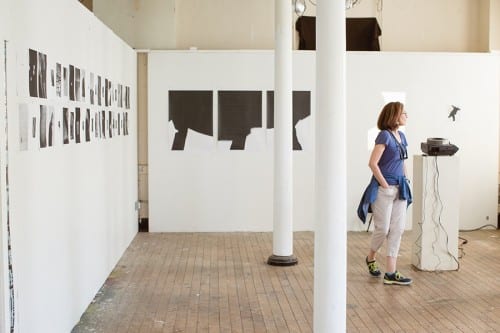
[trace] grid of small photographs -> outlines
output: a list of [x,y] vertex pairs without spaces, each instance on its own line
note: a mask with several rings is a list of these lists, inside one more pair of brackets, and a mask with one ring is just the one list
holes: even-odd
[[52,63],[46,54],[29,48],[28,53],[29,66],[28,83],[30,102],[19,103],[19,146],[21,151],[52,147],[62,145],[79,144],[121,136],[127,136],[129,132],[128,114],[130,109],[130,87],[98,74],[72,64]]

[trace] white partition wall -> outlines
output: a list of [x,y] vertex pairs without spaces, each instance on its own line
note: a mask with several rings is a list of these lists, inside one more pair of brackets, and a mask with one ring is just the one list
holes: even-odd
[[[5,1],[0,1],[0,14],[0,27],[0,221],[6,221],[6,181],[5,177],[6,153],[5,145],[6,139],[5,123],[7,111],[6,107],[5,64],[6,40],[8,36],[8,20],[7,16],[8,8]],[[8,271],[7,246],[5,246],[7,239],[6,224],[2,223],[1,229],[0,248],[0,320],[0,331],[8,331],[10,324],[9,319],[9,302]]]
[[[273,130],[267,127],[268,91],[273,89],[273,53],[266,51],[211,52],[207,51],[161,51],[149,53],[149,177],[150,231],[272,231],[272,146]],[[356,211],[361,195],[371,176],[367,163],[377,130],[376,123],[379,112],[386,101],[395,97],[404,100],[409,117],[406,133],[410,143],[409,154],[420,154],[420,143],[431,137],[445,137],[460,148],[460,229],[469,229],[490,223],[497,213],[497,198],[499,97],[498,56],[488,54],[347,52],[347,205],[349,230],[364,230],[365,226],[357,218]],[[301,118],[295,126],[302,149],[294,151],[294,230],[313,230],[314,115],[315,105],[314,52],[294,52],[293,90],[311,92],[311,115]],[[184,108],[193,111],[190,116],[212,125],[197,131],[195,123],[182,135],[183,147],[173,148],[177,131],[183,132],[169,119]],[[231,123],[226,123],[227,109],[234,110],[232,124],[237,128],[237,122],[244,117],[249,129],[243,149],[231,149],[231,142],[223,138],[226,132],[231,132]],[[243,91],[247,94],[261,96],[249,104],[228,104],[227,91]],[[242,105],[254,105],[261,102],[261,120],[252,122]],[[180,91],[201,93],[192,104],[179,101]],[[454,120],[449,116],[453,105],[461,108]],[[412,164],[409,160],[409,174],[412,175]],[[411,227],[411,212],[407,227]]]
[[[366,131],[374,127],[380,109],[372,106],[380,100],[380,92],[391,93],[397,92],[405,97],[405,105],[409,115],[405,131],[409,141],[409,156],[421,153],[420,144],[428,138],[437,137],[447,138],[461,149],[456,153],[460,158],[460,185],[459,190],[460,212],[459,229],[470,229],[491,223],[497,214],[497,176],[493,175],[498,169],[498,159],[496,153],[498,149],[499,91],[498,65],[500,57],[489,54],[436,53],[382,53],[380,54],[360,54],[348,56],[348,126],[351,130],[350,139],[353,147],[348,158],[348,186],[351,191],[348,200],[354,209],[357,204],[357,189],[364,188],[366,181],[356,176],[357,172],[352,163],[358,153],[355,148],[366,144]],[[454,119],[450,116],[454,105],[460,108]],[[409,176],[413,173],[412,162],[408,160]],[[367,155],[363,159],[367,161],[369,152],[365,150]],[[411,207],[408,216],[412,216]],[[354,114],[360,115],[355,119]],[[363,162],[360,167],[364,169]]]
[[[267,93],[273,90],[273,60],[271,51],[252,52],[153,52],[149,54],[149,146],[150,208],[150,231],[228,231],[239,230],[256,231],[272,229],[273,188],[273,129],[266,129],[271,123],[267,113],[267,104],[273,104]],[[212,117],[207,120],[213,122],[213,135],[205,135],[189,130],[183,150],[171,150],[176,130],[172,121],[169,121],[169,91],[207,91],[214,97],[208,100]],[[302,149],[294,154],[294,189],[301,201],[294,210],[295,226],[301,229],[309,229],[310,216],[303,214],[312,211],[314,191],[312,169],[309,169],[314,147],[311,116],[302,115],[303,119],[297,123],[297,136],[300,140]],[[218,106],[226,107],[219,93],[225,98],[233,91],[238,91],[256,98],[258,103],[248,117],[261,116],[256,122],[249,125],[244,149],[231,149],[231,140],[218,140],[217,134],[225,135],[222,126],[225,118],[218,113]],[[308,54],[294,55],[301,59],[294,69],[294,90],[314,96],[314,87],[310,85],[314,80],[314,73],[302,67]],[[315,106],[311,96],[310,109]]]
[[[15,296],[13,313],[16,332],[69,332],[79,319],[137,232],[137,213],[133,205],[137,199],[136,128],[136,52],[118,38],[77,1],[56,0],[42,1],[8,1],[12,16],[7,55],[9,205],[1,208],[7,209],[11,228],[13,283]],[[9,326],[8,312],[6,321]]]

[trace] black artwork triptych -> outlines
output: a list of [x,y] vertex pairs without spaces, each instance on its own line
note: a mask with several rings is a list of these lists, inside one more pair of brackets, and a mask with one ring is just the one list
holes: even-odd
[[[262,109],[262,91],[217,91],[218,109],[218,141],[231,141],[230,150],[245,150],[246,141],[252,129],[263,128]],[[204,91],[186,90],[179,91],[175,90],[169,90],[169,118],[176,130],[171,150],[184,150],[188,129],[209,136],[213,136],[213,91],[209,90]],[[293,91],[293,150],[302,150],[302,146],[297,136],[296,127],[297,123],[311,115],[311,91]],[[267,91],[266,97],[267,103],[267,129],[274,129],[274,91]]]

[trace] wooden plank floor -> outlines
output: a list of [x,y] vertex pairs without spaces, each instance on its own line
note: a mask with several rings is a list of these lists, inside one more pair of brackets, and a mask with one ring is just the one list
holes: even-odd
[[[313,332],[313,232],[296,232],[294,236],[294,254],[299,258],[299,265],[291,267],[273,267],[264,263],[272,251],[272,233],[139,233],[135,238],[75,328],[72,333],[91,332],[135,333],[143,332]],[[347,332],[500,332],[500,230],[481,230],[459,234],[469,241],[462,247],[459,271],[425,272],[414,270],[410,263],[411,242],[409,233],[404,235],[398,263],[399,269],[414,279],[412,286],[385,286],[380,278],[371,278],[367,272],[364,260],[371,233],[363,232],[348,232],[347,302]]]

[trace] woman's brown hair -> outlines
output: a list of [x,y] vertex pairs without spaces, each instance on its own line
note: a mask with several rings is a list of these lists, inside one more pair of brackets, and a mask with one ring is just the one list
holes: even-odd
[[398,121],[404,109],[404,105],[400,102],[390,102],[384,106],[379,116],[377,123],[377,127],[381,130],[392,130],[397,129],[399,125]]

